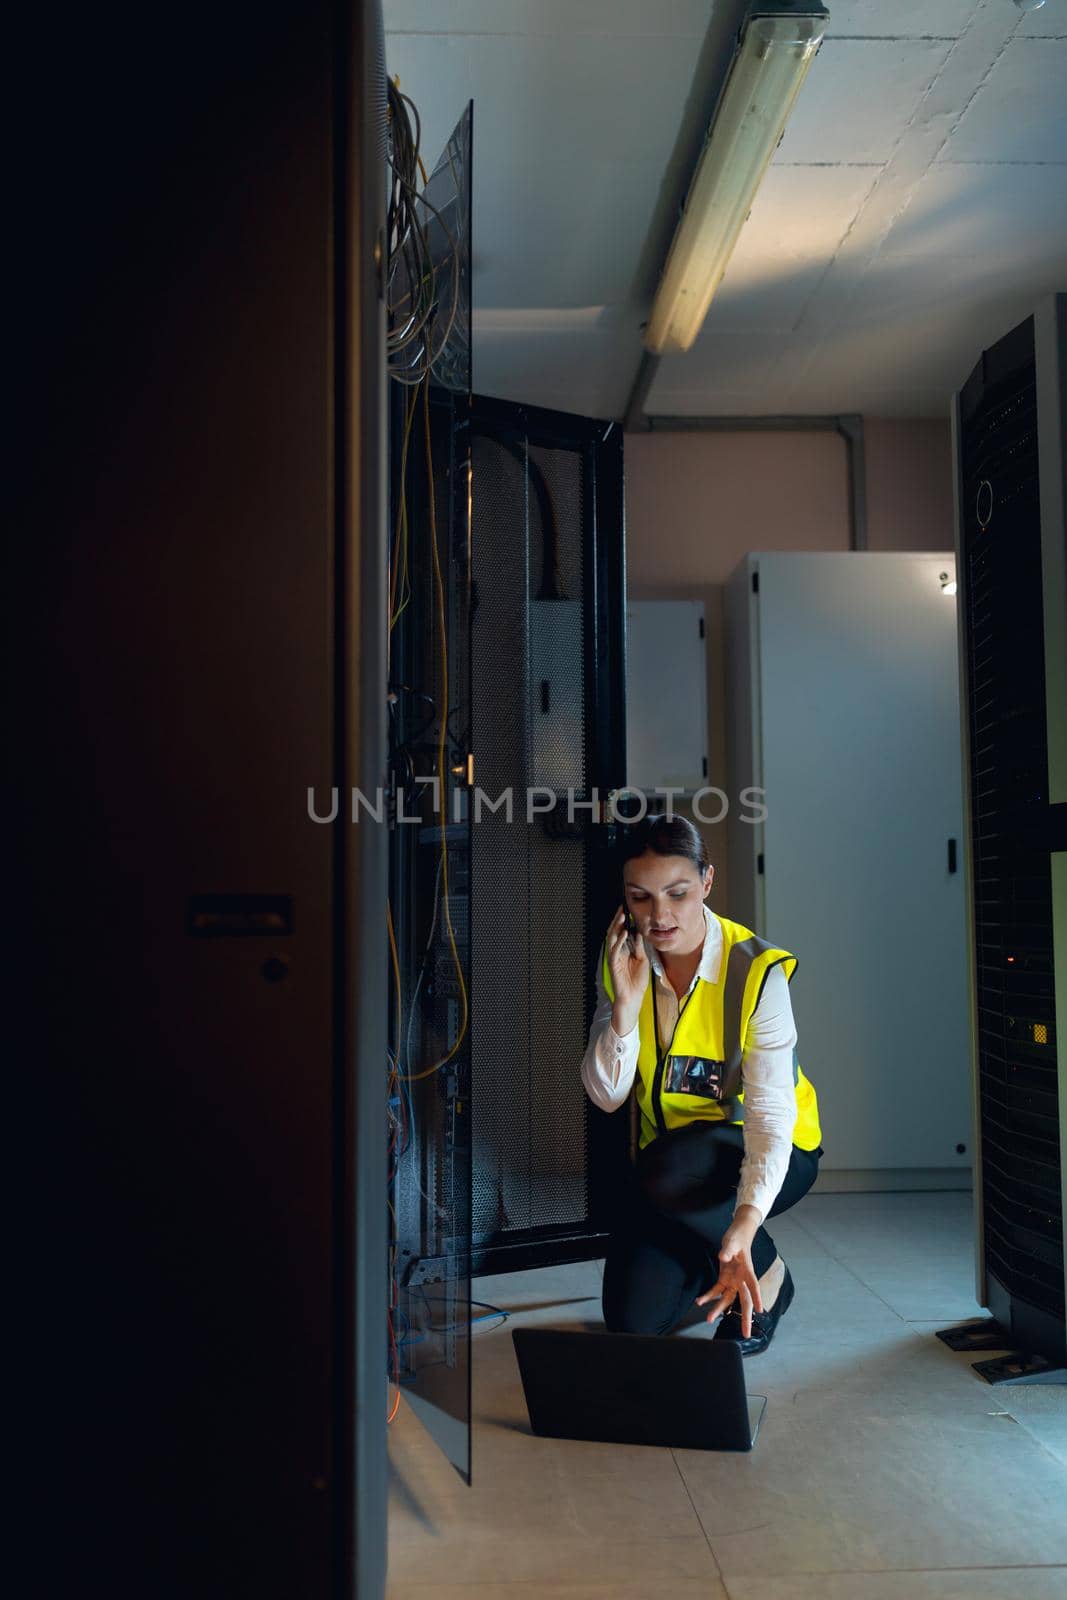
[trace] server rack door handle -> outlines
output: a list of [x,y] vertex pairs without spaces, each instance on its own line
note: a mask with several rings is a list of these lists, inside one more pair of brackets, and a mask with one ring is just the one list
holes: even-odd
[[954,838],[949,838],[947,842],[948,852],[948,872],[951,874],[957,872],[957,840]]

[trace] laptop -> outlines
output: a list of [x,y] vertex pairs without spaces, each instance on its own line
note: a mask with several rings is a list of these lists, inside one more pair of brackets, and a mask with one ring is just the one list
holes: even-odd
[[689,1338],[674,1339],[624,1333],[567,1331],[543,1328],[515,1328],[512,1333],[533,1433],[549,1437],[708,1450],[751,1450],[766,1407],[766,1397],[746,1394],[742,1354],[736,1342]]

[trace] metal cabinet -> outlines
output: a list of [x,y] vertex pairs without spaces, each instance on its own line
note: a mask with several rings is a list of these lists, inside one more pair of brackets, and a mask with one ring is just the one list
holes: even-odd
[[972,1155],[965,908],[960,856],[962,801],[954,556],[947,554],[769,552],[746,555],[727,589],[731,915],[799,957],[791,987],[801,1064],[817,1088],[823,1125],[822,1187],[967,1187]]

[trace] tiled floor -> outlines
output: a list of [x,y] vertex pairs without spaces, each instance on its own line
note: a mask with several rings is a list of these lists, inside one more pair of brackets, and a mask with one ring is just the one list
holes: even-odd
[[[772,1232],[796,1282],[796,1296],[769,1350],[744,1362],[749,1391],[769,1396],[756,1448],[747,1454],[627,1447],[542,1439],[530,1433],[510,1335],[513,1325],[600,1326],[601,1262],[477,1280],[475,1296],[512,1312],[510,1324],[476,1334],[474,1348],[474,1486],[464,1485],[404,1403],[391,1429],[390,1600],[531,1600],[539,1595],[561,1600],[844,1600],[1067,1600],[1067,1386],[990,1387],[971,1370],[969,1355],[952,1353],[933,1331],[983,1313],[974,1301],[970,1196],[957,1194],[811,1195],[773,1223]],[[698,1323],[674,1337],[708,1337]]]

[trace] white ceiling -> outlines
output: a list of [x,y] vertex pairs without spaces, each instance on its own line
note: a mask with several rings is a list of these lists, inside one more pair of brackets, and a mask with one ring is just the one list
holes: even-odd
[[[1067,287],[1067,0],[1022,15],[1011,0],[824,0],[831,14],[827,33],[695,348],[660,363],[645,409],[658,414],[719,415],[859,412],[873,415],[940,416],[981,350],[1028,313],[1043,294]],[[468,98],[474,100],[474,385],[478,392],[605,417],[621,417],[638,367],[665,215],[678,203],[677,143],[709,20],[732,32],[738,0],[384,0],[387,65],[420,109],[427,165],[435,161]],[[688,107],[689,126],[707,119],[701,104]]]

